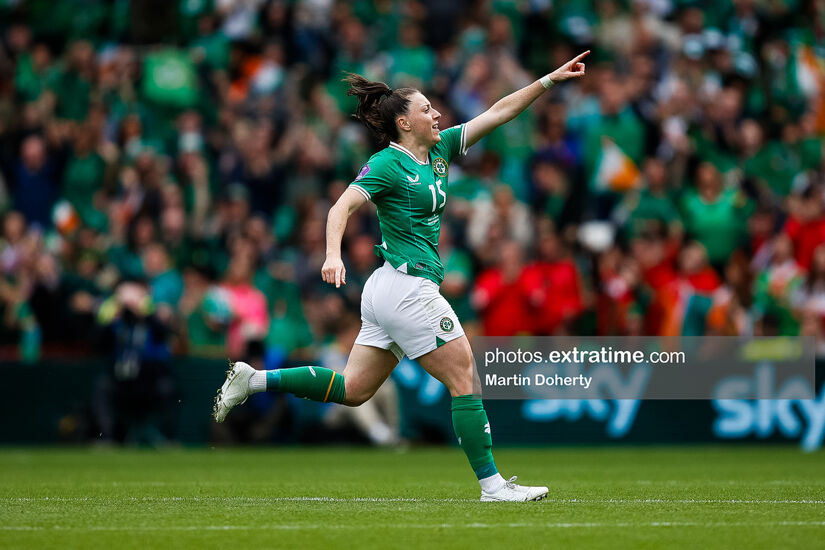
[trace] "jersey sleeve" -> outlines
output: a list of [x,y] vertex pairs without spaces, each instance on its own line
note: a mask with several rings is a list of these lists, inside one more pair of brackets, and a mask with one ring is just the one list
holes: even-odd
[[449,128],[440,132],[441,140],[434,147],[437,156],[443,156],[449,164],[457,155],[462,155],[466,153],[466,141],[465,128],[466,124],[461,124]]
[[391,186],[391,179],[386,168],[381,162],[371,158],[367,163],[363,165],[357,176],[349,186],[362,194],[369,200],[373,201],[388,191]]

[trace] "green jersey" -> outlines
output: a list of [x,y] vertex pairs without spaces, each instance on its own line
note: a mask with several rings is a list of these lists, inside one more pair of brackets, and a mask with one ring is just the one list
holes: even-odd
[[441,219],[447,202],[449,164],[454,157],[466,152],[465,124],[440,131],[441,140],[429,150],[427,162],[423,163],[416,159],[410,151],[394,142],[371,157],[350,186],[360,192],[376,205],[383,242],[375,247],[376,254],[389,262],[394,268],[414,276],[424,277],[440,285],[444,276],[444,267],[439,257],[438,246]]

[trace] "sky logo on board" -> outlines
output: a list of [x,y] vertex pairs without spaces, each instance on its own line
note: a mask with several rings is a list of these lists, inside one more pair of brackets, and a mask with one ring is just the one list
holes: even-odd
[[[713,405],[718,414],[713,426],[714,434],[721,438],[743,438],[751,436],[766,438],[777,434],[790,439],[800,438],[802,448],[807,451],[812,451],[821,447],[825,436],[825,384],[821,387],[819,396],[814,399],[796,399],[789,396],[799,396],[799,391],[791,385],[808,384],[804,381],[791,379],[777,388],[770,365],[761,365],[756,368],[753,378],[737,376],[729,378],[720,382]],[[772,399],[743,399],[742,396],[756,395],[771,395]]]

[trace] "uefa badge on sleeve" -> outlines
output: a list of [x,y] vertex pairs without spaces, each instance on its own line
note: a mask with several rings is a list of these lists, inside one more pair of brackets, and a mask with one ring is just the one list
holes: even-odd
[[368,164],[365,164],[362,168],[359,173],[355,179],[355,181],[357,181],[361,179],[367,175],[370,171],[370,168]]

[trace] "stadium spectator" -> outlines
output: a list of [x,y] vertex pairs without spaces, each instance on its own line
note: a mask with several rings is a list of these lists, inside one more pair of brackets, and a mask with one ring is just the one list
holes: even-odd
[[573,334],[573,321],[584,309],[583,287],[580,277],[579,270],[558,235],[553,230],[545,230],[539,237],[537,247],[537,260],[526,267],[523,274],[523,278],[528,289],[530,305],[535,309],[534,333],[542,335]]
[[752,334],[752,329],[748,312],[752,299],[751,293],[752,279],[747,259],[743,253],[739,252],[732,255],[726,265],[723,284],[713,292],[711,305],[707,315],[707,328],[709,334],[729,336]]
[[40,135],[31,135],[24,139],[20,146],[20,156],[14,171],[12,189],[15,208],[22,213],[28,223],[40,226],[45,229],[51,226],[51,210],[58,196],[59,180],[57,162],[56,158],[48,152],[45,140]]
[[103,303],[97,316],[103,330],[102,347],[111,353],[111,370],[99,380],[94,405],[96,419],[103,441],[123,441],[161,445],[175,440],[177,428],[174,408],[177,392],[170,368],[171,352],[169,346],[170,326],[155,314],[152,299],[147,286],[141,282],[126,280],[117,285],[113,296]]
[[143,252],[142,257],[143,271],[148,280],[151,297],[157,309],[157,314],[166,321],[170,321],[176,309],[183,290],[183,281],[179,272],[171,265],[169,256],[165,247],[159,243],[151,243]]
[[644,333],[644,323],[643,314],[650,297],[642,285],[642,267],[637,259],[623,255],[619,247],[613,247],[601,255],[598,260],[598,278],[601,283],[596,295],[596,333],[600,335],[639,335]]
[[757,324],[768,316],[775,318],[780,335],[793,335],[798,333],[798,327],[799,320],[794,316],[792,308],[792,299],[795,293],[805,278],[804,273],[794,257],[792,241],[786,234],[780,234],[773,239],[771,260],[769,266],[757,275],[754,287],[753,309],[754,319]]
[[223,279],[222,288],[226,291],[233,319],[228,328],[227,337],[227,351],[234,356],[246,356],[246,347],[250,342],[262,340],[266,336],[269,326],[269,318],[266,298],[262,292],[253,285],[255,253],[251,242],[245,239],[237,239],[236,244],[236,249],[230,260],[229,265]]
[[215,284],[214,278],[207,268],[198,269],[191,266],[183,272],[184,291],[178,303],[178,311],[185,324],[185,332],[186,338],[184,350],[189,355],[197,357],[210,357],[223,359],[225,355],[227,332],[232,316],[228,293]]
[[697,169],[695,190],[686,190],[682,200],[682,214],[685,224],[685,230],[688,237],[694,239],[705,247],[709,260],[713,266],[719,269],[734,250],[744,245],[747,220],[752,212],[752,203],[739,188],[724,189],[719,171],[710,162],[703,162]]
[[623,225],[627,238],[631,238],[641,233],[652,231],[657,231],[661,227],[666,228],[668,235],[677,241],[681,240],[683,231],[682,220],[677,206],[673,200],[672,193],[667,184],[666,164],[659,159],[654,157],[650,157],[645,160],[642,170],[641,181],[638,189],[628,193],[622,204],[616,211],[614,215],[618,222]]
[[472,302],[481,317],[483,334],[491,336],[502,336],[531,334],[535,329],[535,316],[530,301],[530,291],[535,290],[527,285],[531,283],[524,278],[524,251],[519,243],[512,241],[505,241],[498,250],[498,261],[496,265],[484,271],[479,275],[472,293]]
[[823,206],[823,188],[819,185],[808,185],[800,195],[789,198],[788,205],[789,217],[783,229],[784,233],[789,236],[793,243],[796,259],[800,266],[805,269],[809,267],[815,250],[821,243],[825,242],[825,212]]
[[530,213],[527,207],[515,198],[513,191],[508,186],[498,185],[493,191],[489,199],[480,198],[474,201],[473,212],[471,216],[467,230],[467,238],[470,244],[474,249],[479,250],[486,247],[489,243],[488,239],[492,226],[496,225],[500,227],[506,240],[513,240],[523,247],[527,247],[532,241],[532,221]]
[[[791,300],[797,314],[800,318],[803,326],[812,324],[820,326],[818,330],[814,331],[814,335],[821,336],[825,321],[825,245],[820,245],[814,252],[811,266],[802,284],[792,290]],[[807,330],[811,332],[810,325]]]

